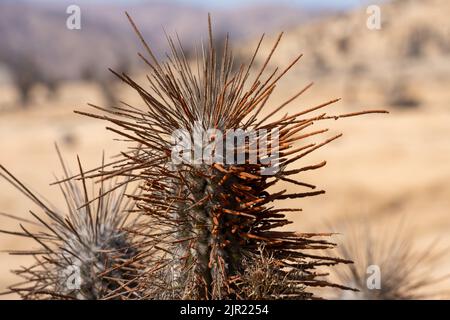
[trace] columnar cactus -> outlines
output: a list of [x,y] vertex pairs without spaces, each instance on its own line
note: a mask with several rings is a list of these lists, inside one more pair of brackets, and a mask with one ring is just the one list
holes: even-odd
[[[286,199],[297,199],[324,194],[323,190],[315,190],[315,186],[299,181],[301,172],[322,168],[327,162],[301,165],[307,155],[342,136],[332,136],[319,143],[301,143],[313,136],[325,133],[327,129],[308,131],[314,123],[324,120],[382,111],[367,111],[337,116],[325,114],[308,115],[337,101],[338,99],[289,115],[282,110],[308,89],[310,84],[279,106],[268,111],[268,101],[278,82],[300,60],[301,54],[283,70],[267,71],[268,64],[281,38],[281,34],[261,68],[253,76],[255,61],[263,36],[248,64],[235,68],[227,37],[220,57],[215,48],[211,25],[209,21],[209,43],[203,48],[195,69],[186,58],[181,44],[168,37],[171,52],[165,61],[160,62],[142,37],[134,22],[130,19],[149,56],[139,55],[150,69],[149,91],[125,74],[116,74],[139,94],[146,106],[144,110],[125,104],[109,109],[92,106],[105,114],[77,113],[106,120],[117,126],[108,128],[138,146],[130,152],[122,152],[123,158],[101,172],[89,176],[105,179],[123,174],[141,182],[142,194],[133,197],[142,213],[148,217],[153,231],[149,235],[166,253],[164,262],[167,266],[163,271],[168,294],[171,298],[191,298],[198,299],[249,298],[239,284],[249,265],[255,267],[261,260],[260,248],[264,247],[264,255],[271,257],[277,267],[275,275],[285,278],[290,287],[288,298],[310,298],[313,294],[306,289],[317,286],[330,286],[346,288],[323,280],[316,269],[321,266],[330,266],[351,261],[333,257],[310,253],[313,250],[333,248],[334,244],[325,239],[331,234],[303,233],[279,229],[291,223],[284,214],[301,210],[297,208],[283,208],[277,204]],[[273,191],[280,182],[292,184],[306,188],[304,192],[288,194],[287,190]]]

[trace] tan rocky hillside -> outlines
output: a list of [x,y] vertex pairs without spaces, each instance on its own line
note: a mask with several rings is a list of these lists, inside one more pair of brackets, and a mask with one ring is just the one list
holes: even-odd
[[[286,31],[277,53],[273,59],[274,65],[287,65],[286,58],[292,58],[299,53],[305,53],[300,67],[296,69],[304,77],[316,81],[321,86],[334,86],[336,93],[343,92],[347,103],[360,102],[409,107],[430,103],[434,107],[448,107],[450,100],[450,59],[450,21],[448,17],[450,10],[450,2],[445,0],[402,0],[381,4],[381,30],[369,30],[365,24],[369,16],[364,6],[351,12],[314,22]],[[256,42],[245,46],[244,54],[248,55]],[[267,51],[276,38],[274,34],[264,47]]]

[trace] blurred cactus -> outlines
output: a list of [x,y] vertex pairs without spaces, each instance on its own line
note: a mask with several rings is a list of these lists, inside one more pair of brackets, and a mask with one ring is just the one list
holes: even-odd
[[[335,269],[338,280],[344,284],[358,289],[359,291],[340,293],[335,297],[342,299],[385,300],[399,300],[432,298],[438,296],[439,292],[435,290],[431,292],[427,290],[431,285],[448,279],[448,277],[437,277],[429,272],[440,258],[444,257],[444,253],[436,249],[435,243],[431,244],[428,248],[421,250],[416,247],[413,233],[407,232],[402,224],[391,224],[385,226],[370,224],[366,220],[361,223],[351,223],[343,224],[339,231],[346,235],[345,240],[340,243],[337,250],[343,257],[351,257],[355,264],[342,266]],[[377,280],[379,287],[372,286],[375,282],[373,277],[379,277]]]
[[[41,209],[43,214],[30,213],[35,222],[11,215],[7,216],[34,227],[38,226],[38,231],[33,232],[21,224],[21,232],[1,230],[1,232],[32,239],[39,245],[39,249],[22,251],[11,251],[10,254],[25,254],[33,256],[35,260],[35,265],[13,271],[25,281],[10,287],[8,293],[16,293],[25,299],[142,299],[149,288],[142,288],[145,269],[142,265],[144,257],[139,237],[134,236],[128,231],[137,226],[137,219],[129,217],[130,211],[134,206],[132,202],[126,201],[125,197],[128,181],[115,184],[111,183],[107,186],[103,183],[93,198],[88,198],[86,182],[84,178],[79,181],[70,180],[70,175],[61,159],[65,175],[64,182],[60,185],[61,191],[67,205],[66,213],[54,208],[32,192],[5,168],[0,165],[0,176],[8,181]],[[80,164],[80,172],[83,177],[83,172]]]

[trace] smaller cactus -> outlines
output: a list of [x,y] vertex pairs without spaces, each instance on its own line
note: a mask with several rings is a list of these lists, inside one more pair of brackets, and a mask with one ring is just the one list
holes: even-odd
[[[336,298],[345,299],[380,300],[401,300],[433,298],[438,292],[430,293],[430,286],[447,278],[436,278],[427,271],[437,262],[437,258],[445,256],[436,248],[434,242],[427,250],[421,251],[416,248],[413,234],[407,232],[402,224],[389,228],[382,228],[377,225],[369,225],[365,222],[360,225],[356,223],[347,223],[341,230],[346,236],[346,241],[338,246],[338,251],[342,257],[352,257],[354,264],[342,266],[335,269],[338,280],[344,284],[358,289],[358,291],[341,292]],[[372,280],[374,276],[379,277],[376,281]],[[378,282],[379,287],[373,286]]]
[[[339,138],[341,133],[317,143],[310,143],[311,137],[327,133],[328,129],[308,131],[314,124],[326,120],[372,113],[386,113],[382,110],[371,110],[339,115],[313,114],[318,110],[338,101],[338,98],[294,113],[284,113],[283,108],[294,101],[310,88],[312,84],[307,85],[282,104],[271,109],[269,99],[281,78],[301,59],[300,54],[283,69],[269,70],[268,65],[281,40],[281,33],[259,69],[255,63],[263,38],[259,42],[251,58],[237,68],[227,36],[221,49],[215,46],[210,16],[208,20],[208,41],[195,61],[188,61],[180,41],[167,37],[170,50],[165,61],[158,60],[129,15],[131,24],[147,52],[147,56],[139,55],[149,68],[149,88],[145,89],[126,74],[113,72],[140,96],[146,108],[137,108],[125,103],[107,109],[93,105],[97,113],[74,111],[79,114],[108,121],[115,127],[107,127],[131,143],[132,155],[126,152],[104,170],[88,177],[108,179],[118,176],[134,176],[141,184],[142,194],[134,198],[141,213],[147,217],[153,230],[148,233],[148,238],[164,248],[167,255],[160,261],[168,266],[161,277],[166,283],[164,296],[174,299],[250,299],[263,297],[312,298],[315,287],[351,288],[324,281],[318,269],[352,261],[331,255],[321,256],[312,251],[334,248],[329,233],[307,233],[279,229],[292,223],[286,214],[302,210],[297,206],[285,208],[280,201],[321,195],[326,192],[300,180],[301,173],[323,167],[327,163],[306,164],[305,156]],[[271,262],[262,273],[266,275],[273,274],[268,282],[276,282],[284,277],[287,295],[270,284],[266,293],[253,295],[246,288],[252,284],[252,276],[258,277],[261,260],[259,249],[262,245]],[[303,187],[305,191],[289,194],[286,184]],[[180,139],[190,146],[179,158]],[[254,269],[249,278],[241,275]],[[134,152],[135,145],[139,145],[139,152]]]
[[13,271],[26,281],[9,287],[8,293],[16,293],[26,299],[138,299],[143,297],[149,288],[143,284],[147,281],[138,278],[147,276],[141,264],[149,252],[143,253],[140,237],[131,234],[138,225],[138,220],[130,217],[134,202],[125,201],[125,194],[129,180],[114,184],[110,182],[107,188],[103,182],[94,200],[88,197],[86,182],[81,164],[78,158],[81,177],[79,181],[69,179],[70,175],[58,151],[65,177],[59,187],[67,205],[67,213],[54,209],[33,193],[20,181],[0,164],[0,175],[41,208],[43,214],[30,213],[36,222],[9,215],[17,220],[41,227],[39,231],[32,232],[20,223],[21,231],[15,232],[2,230],[1,232],[30,238],[36,241],[41,248],[32,251],[22,252],[10,251],[11,254],[30,254],[36,259],[33,266]]

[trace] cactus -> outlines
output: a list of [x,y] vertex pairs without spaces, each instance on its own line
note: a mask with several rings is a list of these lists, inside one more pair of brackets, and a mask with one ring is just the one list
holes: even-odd
[[347,223],[341,224],[340,231],[346,234],[345,241],[339,244],[338,249],[339,254],[344,257],[352,257],[354,264],[341,266],[334,270],[339,281],[344,284],[358,289],[358,292],[341,292],[334,297],[342,299],[377,300],[401,300],[434,299],[444,292],[437,290],[430,291],[431,285],[438,283],[444,283],[443,288],[448,287],[448,275],[438,276],[430,272],[440,259],[441,262],[447,253],[443,250],[438,250],[435,241],[424,249],[419,249],[414,239],[414,233],[407,230],[403,221],[386,224],[382,222],[376,224],[358,220],[350,223],[348,218]]
[[[281,110],[306,91],[311,83],[265,116],[261,116],[278,82],[300,59],[301,54],[283,70],[270,73],[266,70],[271,58],[281,39],[280,35],[261,68],[252,79],[252,72],[263,37],[248,65],[235,68],[227,37],[221,59],[217,58],[210,19],[209,24],[209,42],[197,62],[197,68],[192,68],[185,56],[182,44],[168,37],[171,52],[166,61],[160,62],[143,38],[132,19],[128,17],[149,56],[139,55],[151,70],[148,80],[151,90],[147,91],[126,74],[115,74],[140,95],[147,108],[143,111],[127,104],[110,109],[90,105],[104,114],[75,111],[80,114],[109,121],[118,127],[108,129],[139,146],[139,151],[123,152],[123,158],[99,173],[92,173],[89,177],[106,179],[121,175],[130,176],[141,182],[142,194],[133,197],[142,213],[150,219],[152,228],[156,231],[148,235],[167,252],[163,264],[169,266],[162,271],[168,294],[173,299],[224,299],[251,298],[241,286],[244,273],[261,262],[260,247],[264,247],[263,255],[269,257],[278,268],[273,277],[282,277],[289,286],[289,299],[311,298],[313,293],[307,290],[321,285],[349,289],[322,279],[318,268],[352,261],[335,257],[311,253],[311,250],[328,249],[335,246],[327,239],[331,234],[302,233],[278,229],[291,223],[284,213],[302,211],[297,208],[282,208],[274,204],[287,199],[297,199],[319,195],[325,192],[308,183],[301,182],[294,176],[302,172],[322,168],[327,162],[291,168],[312,152],[339,138],[340,134],[318,143],[306,143],[300,147],[294,146],[316,135],[325,133],[327,129],[306,132],[314,123],[329,119],[384,112],[376,110],[333,116],[324,113],[317,115],[310,114],[339,100],[333,100],[291,115],[284,115]],[[210,162],[199,161],[194,152],[186,154],[191,161],[172,161],[178,138],[182,140],[188,137],[201,137],[192,141],[193,150],[200,145],[200,156],[210,149],[234,156],[240,151],[245,155],[243,162],[230,164],[219,157]],[[288,194],[286,190],[272,191],[281,181],[306,188],[304,192]],[[242,145],[225,141],[225,133],[236,132],[237,140],[245,141]],[[246,140],[245,132],[262,132],[269,132],[259,136],[254,141]],[[256,163],[249,160],[252,156],[264,154]],[[175,132],[183,132],[174,138]]]
[[128,180],[122,182],[102,184],[93,200],[88,197],[86,182],[80,162],[81,181],[70,180],[70,174],[60,156],[65,178],[59,187],[67,205],[67,211],[57,210],[36,195],[4,167],[0,165],[0,176],[7,180],[41,209],[43,214],[38,214],[30,211],[33,221],[10,215],[6,215],[34,227],[38,226],[38,231],[33,232],[21,224],[21,232],[1,231],[2,232],[32,239],[39,245],[38,249],[23,252],[11,251],[10,254],[29,254],[36,260],[33,266],[13,271],[25,280],[19,284],[10,286],[8,293],[16,293],[25,299],[123,299],[121,298],[134,299],[142,298],[150,289],[143,286],[145,260],[148,253],[144,253],[140,240],[130,231],[138,227],[138,219],[129,216],[134,203],[125,198]]

